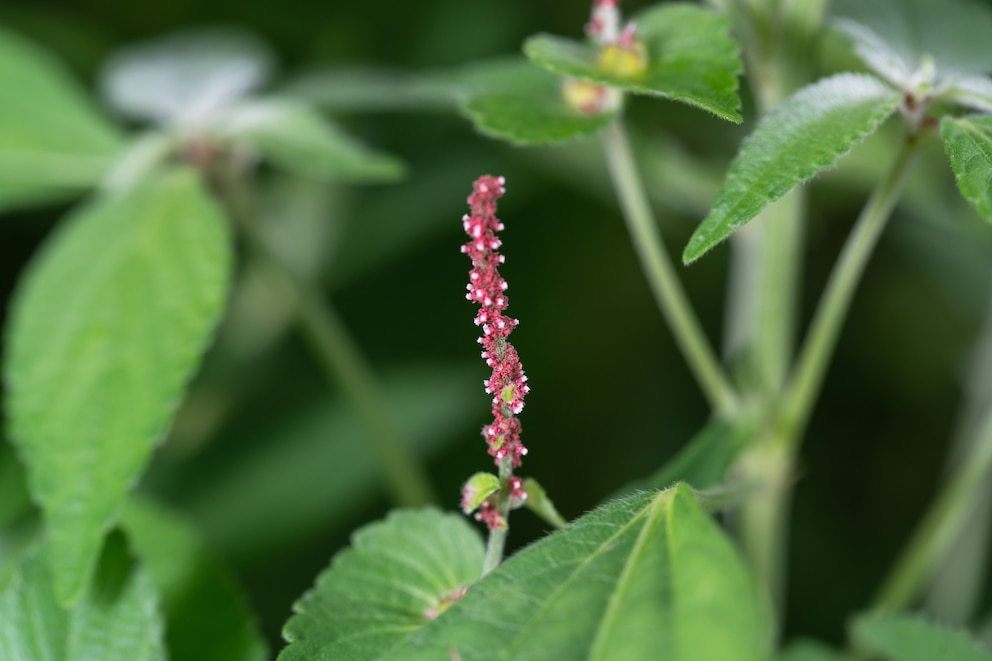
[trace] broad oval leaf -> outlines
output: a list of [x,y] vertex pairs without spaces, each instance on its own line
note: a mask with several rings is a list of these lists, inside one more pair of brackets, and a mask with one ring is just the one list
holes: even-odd
[[322,181],[392,181],[403,175],[404,165],[396,158],[375,152],[361,145],[330,122],[322,118],[315,110],[301,102],[283,99],[268,99],[242,102],[225,115],[220,127],[224,136],[247,143],[277,166],[292,174]]
[[174,513],[149,500],[130,498],[121,514],[121,527],[127,534],[136,555],[147,568],[148,574],[161,596],[162,610],[166,618],[166,642],[169,658],[177,660],[198,659],[221,661],[264,661],[269,658],[267,646],[258,630],[245,598],[229,572],[207,554],[193,529]]
[[98,198],[67,219],[31,264],[16,293],[7,342],[6,377],[11,438],[27,465],[32,495],[42,508],[49,544],[49,557],[59,598],[70,602],[81,592],[97,558],[103,535],[113,522],[123,498],[144,467],[156,442],[161,438],[211,336],[227,293],[231,258],[225,221],[190,170],[163,171],[136,188]]
[[992,661],[992,654],[982,649],[964,632],[945,629],[921,617],[889,612],[881,612],[862,616],[855,620],[851,629],[851,637],[860,649],[889,661]]
[[765,207],[834,163],[854,146],[877,129],[880,124],[893,113],[900,101],[900,95],[873,77],[859,74],[840,74],[806,87],[768,113],[745,142],[729,169],[726,179],[708,215],[690,238],[682,259],[688,264],[702,256],[755,216]]
[[330,568],[319,576],[315,588],[293,606],[297,614],[287,622],[283,635],[290,644],[278,657],[280,661],[315,661],[380,659],[393,650],[404,650],[409,635],[429,622],[461,594],[465,587],[476,581],[481,573],[484,550],[479,535],[463,516],[427,510],[393,512],[386,520],[366,526],[354,534],[351,547],[338,555]]
[[158,614],[158,599],[149,576],[129,555],[123,536],[116,532],[108,538],[92,582],[72,609],[66,609],[55,599],[53,577],[40,551],[26,558],[0,597],[0,658],[12,661],[164,661],[166,656],[162,639],[163,627]]
[[974,204],[981,215],[987,220],[992,221],[992,187],[989,182],[992,178],[992,116],[974,116],[957,118],[948,116],[941,120],[941,129],[946,151],[960,191],[967,200]]
[[671,3],[652,8],[636,16],[637,33],[647,49],[648,66],[642,74],[630,77],[619,76],[602,71],[597,62],[598,53],[593,47],[571,40],[544,34],[533,36],[524,43],[524,51],[532,60],[552,71],[571,77],[636,93],[667,98],[697,106],[729,121],[740,122],[738,89],[738,77],[742,70],[736,43],[731,39],[727,19],[698,6],[684,3]]
[[681,484],[667,491],[639,494],[601,507],[518,553],[467,591],[466,596],[430,625],[413,634],[401,650],[382,658],[410,661],[443,659],[454,653],[463,661],[512,659],[516,661],[556,659],[580,660],[661,659],[668,661],[766,661],[771,653],[771,619],[741,558],[714,521],[702,512],[689,488]]
[[118,132],[92,105],[75,82],[55,59],[38,47],[7,31],[0,29],[0,208],[61,197],[98,183],[111,166],[122,145]]
[[467,75],[463,84],[461,108],[481,133],[519,145],[536,145],[560,142],[593,134],[607,125],[616,115],[616,111],[585,113],[571,107],[565,102],[562,89],[563,79],[522,59],[516,62],[502,63],[489,69],[479,66],[479,78],[474,80]]

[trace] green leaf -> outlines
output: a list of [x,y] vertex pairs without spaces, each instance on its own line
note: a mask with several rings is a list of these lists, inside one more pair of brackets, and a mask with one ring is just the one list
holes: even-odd
[[524,43],[524,52],[529,58],[554,72],[571,77],[636,93],[667,98],[699,107],[727,120],[739,123],[742,119],[737,110],[740,106],[737,77],[742,71],[737,45],[729,35],[729,25],[726,18],[693,4],[672,3],[651,8],[637,16],[637,34],[644,43],[648,61],[646,70],[640,75],[628,77],[611,74],[602,70],[597,62],[598,51],[589,45],[545,34],[532,37]]
[[0,28],[0,164],[0,209],[64,197],[97,184],[111,166],[121,146],[120,134],[95,109],[76,83],[48,53],[15,35]]
[[271,56],[267,48],[251,34],[228,28],[185,31],[125,48],[113,54],[107,61],[101,75],[101,88],[108,105],[126,117],[143,120],[150,120],[163,125],[178,125],[199,128],[216,118],[222,111],[260,85],[267,79],[272,67]]
[[935,61],[939,74],[957,73],[982,74],[992,71],[992,55],[986,48],[976,48],[975,44],[992,43],[992,15],[987,4],[968,0],[853,0],[835,0],[832,6],[834,15],[842,20],[840,27],[854,38],[857,50],[867,63],[894,82],[901,85],[919,67],[925,56],[931,56]]
[[535,145],[560,142],[593,134],[608,124],[617,114],[613,111],[598,113],[583,113],[569,106],[563,98],[562,79],[522,59],[491,72],[487,80],[477,79],[472,83],[466,83],[466,89],[475,90],[465,95],[461,105],[463,111],[481,133],[521,145]]
[[982,649],[964,632],[945,629],[920,617],[889,612],[861,615],[852,625],[851,638],[862,650],[890,661],[992,661],[992,655]]
[[992,150],[992,116],[975,116],[958,118],[947,116],[941,120],[941,129],[946,151],[959,188],[964,198],[974,204],[985,219],[992,221]]
[[278,657],[280,661],[314,661],[378,659],[396,649],[403,655],[409,635],[427,624],[481,575],[484,550],[479,535],[463,516],[426,509],[393,512],[386,520],[366,526],[354,534],[351,547],[336,556],[331,567],[319,576],[315,588],[293,606],[297,614],[287,622],[283,635],[290,644]]
[[500,486],[498,477],[490,473],[480,472],[470,477],[463,487],[463,496],[462,509],[464,514],[469,514],[479,508],[485,499],[494,493],[498,491]]
[[711,211],[691,237],[682,257],[687,264],[699,258],[760,212],[764,207],[834,163],[854,146],[877,129],[880,124],[893,113],[900,100],[899,94],[872,77],[858,74],[841,74],[823,80],[801,90],[766,115],[743,145],[740,152],[731,165],[724,184],[717,196]]
[[383,658],[411,661],[444,659],[453,649],[462,661],[513,659],[517,661],[555,659],[663,659],[670,661],[765,661],[771,654],[771,619],[741,558],[714,521],[701,511],[688,486],[680,485],[663,492],[640,494],[603,506],[518,553],[469,589],[465,597],[432,623],[411,636],[401,651]]
[[269,657],[266,643],[257,630],[256,624],[243,596],[231,576],[222,566],[207,555],[195,533],[183,520],[163,507],[146,499],[128,499],[121,516],[121,525],[132,542],[136,554],[146,567],[162,599],[162,608],[166,617],[166,641],[170,659],[210,659],[220,661],[263,661]]
[[274,164],[290,173],[320,181],[392,181],[403,175],[404,167],[398,159],[371,150],[360,144],[305,104],[283,99],[267,99],[241,103],[222,121],[222,134],[236,141],[241,140],[255,149]]
[[562,528],[566,526],[567,522],[558,511],[541,484],[533,478],[526,478],[523,482],[523,488],[527,497],[524,504],[528,509],[551,525],[557,528]]
[[59,598],[66,603],[79,595],[95,563],[104,532],[112,525],[119,507],[165,430],[221,313],[228,286],[231,256],[224,220],[191,171],[177,170],[160,173],[140,186],[118,194],[101,196],[71,216],[42,249],[18,287],[7,342],[6,380],[11,438],[27,465],[32,494],[42,508],[48,536],[53,574]]
[[108,538],[92,582],[72,610],[65,610],[54,598],[53,577],[40,552],[26,559],[0,597],[0,658],[16,661],[164,661],[166,657],[162,640],[162,624],[158,615],[158,600],[148,574],[129,556],[123,536],[117,533]]
[[668,488],[677,482],[684,482],[698,490],[706,489],[720,485],[723,481],[727,470],[737,455],[748,443],[752,431],[748,428],[734,425],[720,418],[714,418],[688,442],[678,453],[647,478],[636,480],[625,485],[610,497],[615,498],[626,496],[638,491]]

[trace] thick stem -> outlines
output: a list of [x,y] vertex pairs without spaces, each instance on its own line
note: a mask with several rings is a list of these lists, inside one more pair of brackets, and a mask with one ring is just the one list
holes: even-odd
[[686,297],[665,248],[642,186],[622,123],[619,118],[603,131],[603,141],[611,177],[636,251],[656,302],[666,318],[676,340],[705,396],[716,411],[728,415],[736,411],[738,406],[737,396],[704,333]]
[[247,193],[238,173],[218,173],[215,180],[219,196],[236,225],[241,229],[253,252],[268,271],[273,282],[282,289],[295,308],[299,322],[318,363],[328,380],[336,384],[358,416],[367,433],[367,438],[378,460],[391,495],[398,505],[410,507],[423,505],[437,500],[427,476],[392,422],[389,412],[372,370],[333,307],[311,287],[299,280],[272,249],[258,225],[247,199]]
[[786,382],[779,414],[754,446],[740,460],[738,468],[744,478],[764,485],[762,491],[747,504],[741,513],[740,536],[751,566],[767,588],[773,603],[780,611],[783,604],[786,559],[784,550],[787,536],[787,523],[791,497],[792,465],[813,406],[818,396],[828,363],[858,282],[896,201],[916,150],[916,141],[909,141],[896,158],[888,175],[879,185],[866,205],[844,247],[824,292],[791,378]]
[[745,397],[751,395],[763,402],[771,402],[779,395],[784,385],[794,348],[795,322],[803,221],[804,191],[798,189],[770,206],[733,236],[729,278],[725,352],[727,358],[734,361],[740,389]]
[[984,481],[992,471],[992,413],[989,413],[983,422],[974,451],[945,485],[924,516],[873,602],[873,609],[901,609],[907,607],[919,593],[925,582],[934,570],[938,561],[960,532],[975,504],[975,498],[982,490]]
[[487,543],[482,575],[486,575],[500,564],[503,558],[508,530],[508,521],[510,504],[509,481],[513,474],[511,459],[508,455],[500,461],[498,473],[499,477],[500,487],[497,504],[497,509],[504,524],[503,526],[490,529]]
[[767,436],[759,438],[756,444],[743,453],[736,466],[736,477],[746,484],[751,483],[757,485],[740,512],[738,532],[745,555],[759,585],[764,586],[775,613],[781,614],[784,606],[786,558],[785,547],[789,509],[791,504],[792,470],[793,458],[784,445]]
[[892,165],[889,173],[872,195],[861,214],[844,247],[819,303],[793,373],[789,379],[779,417],[782,441],[796,447],[801,440],[824,379],[827,367],[852,299],[870,256],[898,198],[917,151],[919,139],[907,139]]
[[[744,231],[753,230],[733,242],[727,338],[728,353],[740,367],[738,384],[743,396],[756,401],[761,417],[770,419],[784,391],[793,358],[801,263],[801,246],[805,223],[805,191],[799,188],[764,210]],[[810,80],[812,53],[823,24],[824,0],[778,0],[774,2],[732,3],[730,15],[744,51],[751,86],[760,114],[765,114]],[[738,475],[759,485],[757,494],[746,502],[740,514],[739,534],[750,563],[766,587],[777,612],[783,611],[787,557],[785,552],[795,456],[780,439],[782,431],[770,425],[737,463]]]

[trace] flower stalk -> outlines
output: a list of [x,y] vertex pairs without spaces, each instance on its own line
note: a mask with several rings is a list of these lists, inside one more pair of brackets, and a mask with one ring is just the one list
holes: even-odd
[[477,509],[474,518],[484,522],[490,531],[483,573],[488,573],[501,562],[505,545],[510,510],[520,507],[526,499],[522,480],[514,474],[527,450],[520,440],[520,423],[518,417],[524,406],[524,398],[530,390],[517,353],[507,337],[520,322],[503,314],[508,305],[507,284],[497,269],[506,259],[498,251],[502,243],[496,234],[505,228],[496,215],[496,201],[505,193],[504,178],[485,175],[474,182],[473,191],[468,200],[472,212],[463,216],[463,227],[470,240],[460,248],[472,261],[466,298],[480,306],[474,322],[483,332],[478,341],[483,347],[481,356],[492,370],[491,377],[484,381],[485,391],[492,396],[493,422],[482,429],[488,451],[498,468],[498,488],[480,500],[476,491],[479,480],[474,476],[463,489],[462,507],[467,514]]

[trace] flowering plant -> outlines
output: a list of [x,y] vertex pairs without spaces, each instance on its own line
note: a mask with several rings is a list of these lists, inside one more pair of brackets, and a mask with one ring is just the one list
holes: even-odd
[[[992,12],[969,0],[853,0],[664,2],[624,18],[617,0],[594,0],[580,41],[541,32],[525,40],[521,57],[436,72],[325,71],[271,86],[273,55],[247,33],[207,31],[125,48],[105,62],[101,101],[128,125],[103,112],[42,47],[0,28],[0,211],[20,213],[86,196],[50,236],[37,228],[8,307],[3,348],[5,441],[0,446],[0,659],[262,659],[277,649],[279,660],[578,659],[708,661],[987,660],[988,493],[992,482],[992,418],[986,328],[969,366],[957,441],[942,484],[906,495],[900,458],[931,448],[939,426],[922,413],[958,399],[933,395],[936,374],[960,357],[934,335],[938,323],[979,328],[974,303],[986,295],[992,206],[992,57]],[[324,111],[454,108],[483,135],[519,146],[554,145],[554,149],[501,151],[480,138],[472,159],[443,151],[437,124],[411,129],[411,144],[430,145],[414,168],[357,142]],[[480,397],[472,368],[450,368],[442,357],[471,355],[457,334],[453,265],[458,199],[478,171],[508,171],[511,181],[487,174],[474,180],[461,226],[489,403],[482,435],[493,470],[478,472]],[[301,598],[302,587],[328,554],[328,532],[345,530],[381,495],[396,509],[357,530]],[[899,270],[883,246],[891,287],[868,269],[877,245],[890,234],[927,268]],[[221,559],[249,580],[262,564],[288,573],[252,582],[268,641]],[[906,364],[921,363],[884,383],[903,394],[894,433],[881,390],[885,360]],[[728,280],[723,347],[713,345],[713,277]],[[410,269],[400,253],[428,243],[436,219],[444,251]],[[515,308],[509,317],[501,218],[511,219]],[[382,354],[400,351],[433,357],[427,367],[379,369]],[[297,326],[319,378],[308,380],[302,345],[279,341]],[[940,285],[966,304],[922,304]],[[822,478],[828,448],[843,459],[838,477]],[[359,193],[349,185],[394,183],[407,172],[411,184]],[[828,367],[858,370],[831,393]],[[284,600],[261,598],[264,582],[289,585]],[[859,446],[875,437],[898,444],[874,455]],[[541,387],[532,399],[516,343]],[[373,295],[356,283],[369,273],[386,275]],[[328,223],[347,202],[360,222]],[[858,200],[872,188],[860,214],[837,202]],[[819,480],[828,484],[812,499],[802,491]]]

